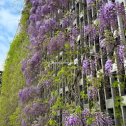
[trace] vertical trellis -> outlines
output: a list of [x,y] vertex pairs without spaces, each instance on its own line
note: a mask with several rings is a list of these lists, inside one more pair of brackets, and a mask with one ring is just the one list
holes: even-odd
[[[99,3],[95,2],[96,6],[94,7],[88,8],[87,5],[86,0],[72,0],[69,4],[68,11],[71,11],[76,14],[76,18],[74,24],[74,26],[78,28],[79,27],[80,34],[78,35],[76,43],[77,47],[77,54],[73,54],[72,56],[73,57],[68,60],[67,61],[64,57],[65,54],[61,55],[63,56],[58,55],[56,62],[63,63],[61,64],[55,64],[53,65],[53,69],[54,71],[58,71],[60,68],[66,66],[65,62],[70,62],[77,58],[79,63],[75,65],[79,68],[77,68],[70,72],[74,74],[72,79],[68,82],[67,78],[61,77],[62,81],[57,87],[58,92],[59,94],[63,99],[63,105],[67,102],[76,104],[77,105],[75,106],[80,105],[82,109],[87,107],[91,109],[92,107],[91,101],[88,99],[84,99],[80,97],[80,92],[83,91],[85,92],[83,93],[87,93],[88,87],[91,86],[87,84],[87,81],[88,75],[83,73],[83,70],[78,69],[82,66],[82,60],[85,58],[90,58],[91,60],[95,60],[95,56],[94,53],[98,54],[96,66],[93,76],[94,77],[98,78],[100,76],[99,73],[105,73],[105,67],[104,67],[107,60],[107,59],[111,58],[115,54],[117,55],[117,49],[113,50],[109,52],[105,49],[100,49],[99,41],[104,38],[103,34],[101,33],[97,34],[97,35],[94,40],[92,40],[90,35],[86,36],[83,29],[84,29],[83,26],[90,25],[95,21],[96,21],[97,15],[98,15]],[[115,124],[113,125],[118,126],[126,126],[126,106],[125,104],[121,104],[117,106],[116,105],[117,96],[118,97],[124,98],[123,103],[126,103],[126,86],[122,89],[120,85],[116,87],[113,87],[113,83],[116,81],[119,83],[123,83],[123,85],[126,85],[125,72],[125,68],[124,65],[126,64],[120,64],[116,55],[116,58],[114,58],[114,62],[113,67],[116,63],[117,64],[117,68],[112,69],[112,76],[110,77],[105,74],[103,74],[103,78],[101,80],[101,86],[99,89],[97,103],[98,101],[100,111],[107,112],[109,113],[114,120]],[[118,21],[118,29],[121,35],[114,40],[116,43],[120,42],[125,45],[125,35],[123,23],[121,18],[119,14],[117,17]],[[63,113],[62,108],[58,113],[58,118],[59,126],[62,126],[62,116]],[[90,50],[84,50],[87,45]],[[119,117],[117,117],[117,112],[121,112],[120,113]],[[103,0],[103,2],[107,2],[107,0]],[[122,67],[121,71],[118,70],[120,70],[120,66]],[[72,50],[76,50],[75,48]],[[113,33],[113,28],[112,31]],[[57,76],[57,72],[56,73]]]

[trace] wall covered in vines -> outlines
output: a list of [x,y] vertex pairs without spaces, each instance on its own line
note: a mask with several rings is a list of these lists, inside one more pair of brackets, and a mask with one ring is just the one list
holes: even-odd
[[[121,3],[115,1],[99,0],[26,0],[26,5],[29,7],[24,8],[23,14],[27,14],[30,16],[22,21],[26,25],[21,25],[21,30],[15,39],[10,50],[8,58],[6,62],[4,75],[3,76],[3,85],[1,91],[0,101],[2,105],[0,109],[0,113],[2,116],[0,119],[2,126],[10,126],[8,125],[16,126],[20,125],[25,126],[114,126],[126,126],[126,91],[125,68],[125,55],[126,57],[125,48],[125,30],[126,26],[125,22],[126,18],[125,9],[125,1]],[[28,45],[28,40],[31,43]]]
[[18,104],[18,95],[19,89],[21,89],[25,83],[25,79],[24,78],[21,70],[22,62],[23,59],[26,58],[28,51],[27,47],[29,44],[29,42],[28,37],[26,32],[27,24],[26,22],[29,16],[28,7],[29,7],[27,4],[27,7],[24,7],[24,11],[22,12],[22,16],[20,22],[18,32],[13,40],[13,41],[10,46],[10,49],[8,53],[4,68],[4,71],[2,77],[2,86],[0,90],[0,126],[20,126],[20,117],[19,112],[20,114],[20,108]]
[[126,86],[125,81],[125,70],[124,66],[125,56],[125,11],[124,2],[121,3],[113,1],[77,0],[35,0],[27,0],[27,3],[31,4],[30,14],[28,22],[28,27],[27,32],[31,43],[29,47],[31,50],[27,57],[22,64],[22,71],[26,80],[26,87],[19,91],[19,97],[22,110],[22,125],[25,126],[54,126],[59,125],[74,126],[72,125],[81,126],[89,125],[87,126],[110,126],[114,125],[118,126],[125,125],[126,110],[125,103]]

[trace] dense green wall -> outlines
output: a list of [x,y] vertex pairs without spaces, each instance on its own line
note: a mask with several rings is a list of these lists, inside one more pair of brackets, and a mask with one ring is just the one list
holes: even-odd
[[23,75],[21,71],[21,63],[23,59],[27,56],[28,52],[28,51],[27,47],[29,43],[28,38],[26,31],[27,24],[27,20],[29,16],[29,11],[28,7],[25,7],[22,13],[22,16],[20,22],[20,30],[15,37],[11,45],[10,44],[10,49],[8,53],[4,68],[4,72],[2,78],[2,84],[0,98],[0,126],[20,126],[20,117],[19,119],[20,113],[19,115],[20,111],[18,96],[19,88],[20,90],[23,86],[25,84]]

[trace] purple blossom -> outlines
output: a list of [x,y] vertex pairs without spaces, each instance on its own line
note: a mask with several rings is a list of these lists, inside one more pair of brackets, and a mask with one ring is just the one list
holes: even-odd
[[112,60],[108,59],[105,64],[105,71],[106,75],[110,74],[112,69]]
[[76,38],[79,34],[79,32],[77,28],[75,27],[71,28],[71,31],[70,31],[72,35]]
[[32,6],[37,6],[39,3],[39,1],[37,0],[30,0],[32,4]]
[[27,67],[27,60],[23,60],[22,63],[22,71],[24,74],[24,72]]
[[26,79],[26,84],[29,85],[31,84],[33,80],[32,81],[31,77],[28,75],[29,76],[25,75]]
[[41,25],[39,28],[39,34],[40,32],[42,36],[43,35],[48,31],[47,24],[45,25]]
[[40,62],[41,58],[40,52],[35,52],[34,54],[29,61],[29,63],[33,69],[39,62]]
[[66,119],[65,126],[76,126],[81,125],[82,122],[81,122],[80,118],[76,115],[71,114],[70,116],[66,117]]
[[65,17],[62,21],[62,26],[63,28],[67,28],[69,24],[69,20],[66,18]]
[[51,86],[52,82],[52,80],[48,80],[44,81],[44,85],[47,89],[48,88]]
[[27,124],[25,120],[23,119],[22,118],[21,125],[22,126],[27,126]]
[[112,118],[111,118],[107,115],[101,112],[97,112],[94,114],[95,118],[95,119],[92,125],[95,126],[113,126],[113,122]]
[[106,39],[102,39],[101,41],[100,39],[100,48],[105,49],[106,47]]
[[84,30],[83,28],[85,36],[89,36],[91,40],[95,39],[96,35],[97,35],[97,31],[95,27],[91,25],[88,25],[84,26]]
[[90,125],[91,126],[112,126],[113,125],[113,121],[111,117],[106,114],[102,113],[104,112],[98,112],[92,113],[88,110],[90,109],[85,108],[83,112],[82,113],[82,117],[84,125],[86,125],[86,126],[90,124],[87,124],[87,121],[90,117],[91,118],[93,119]]
[[19,96],[19,97],[22,103],[24,103],[31,99],[32,99],[40,95],[40,88],[36,87],[32,87],[34,86],[26,88],[25,88],[21,90],[20,89]]
[[35,21],[36,20],[36,16],[37,15],[34,14],[30,15],[29,20],[31,21]]
[[68,0],[59,0],[60,5],[64,7],[67,7],[68,3]]
[[30,14],[34,14],[36,10],[36,7],[32,7],[30,10]]
[[83,66],[82,64],[83,72],[86,74],[90,68],[90,63],[89,59],[85,59],[84,61],[83,59]]
[[115,27],[115,26],[117,22],[116,8],[116,4],[110,1],[109,2],[105,4],[101,7],[99,15],[100,23],[101,27],[104,27],[102,28],[109,26],[110,25],[114,27]]
[[86,117],[90,115],[90,113],[89,109],[85,108],[82,112],[82,116]]
[[46,14],[50,13],[50,7],[46,4],[42,6],[41,9],[41,13],[42,15],[46,15]]
[[88,93],[88,98],[91,100],[96,99],[98,95],[98,91],[96,87],[91,86],[91,87],[88,88],[88,92],[87,95]]
[[64,33],[60,32],[57,36],[51,38],[51,39],[48,45],[47,50],[48,48],[48,53],[51,54],[51,53],[62,49],[65,43],[65,37]]
[[36,15],[41,15],[41,6],[37,6],[37,8],[35,12]]
[[96,61],[92,60],[90,62],[90,68],[92,77],[95,73],[96,69]]
[[82,112],[82,120],[85,126],[87,126],[87,122],[86,122],[88,118],[92,116],[92,115],[89,110],[90,109],[85,108]]
[[55,28],[56,24],[56,19],[52,18],[54,19],[50,19],[49,24],[50,22],[50,26],[53,30]]
[[74,36],[70,36],[69,39],[71,48],[72,47],[73,48],[75,44],[75,40]]
[[117,13],[123,16],[125,16],[125,10],[124,3],[120,3],[118,2],[117,1],[116,6]]
[[24,108],[24,112],[28,117],[31,116],[38,116],[44,113],[48,112],[48,104],[44,103],[36,103],[38,102],[31,104],[33,105],[28,105]]
[[123,45],[119,45],[118,48],[118,54],[119,60],[122,64],[124,60],[124,54],[125,56],[124,52],[125,46]]
[[36,30],[40,30],[39,29],[42,23],[41,21],[37,21],[36,24]]
[[54,102],[56,99],[55,97],[51,97],[49,100],[49,105],[51,106]]
[[69,38],[71,48],[72,47],[74,47],[74,44],[78,35],[79,35],[79,32],[77,28],[76,27],[72,27],[74,28],[71,28]]
[[57,42],[55,37],[52,37],[50,40],[50,41],[47,48],[49,54],[50,54],[58,49],[58,47]]

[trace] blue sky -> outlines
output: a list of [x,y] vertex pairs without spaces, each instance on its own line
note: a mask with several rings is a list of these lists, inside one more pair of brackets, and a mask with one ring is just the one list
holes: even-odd
[[23,0],[0,0],[0,70],[4,69],[3,68],[5,59],[6,59],[7,53],[9,50],[10,43],[11,43],[15,34],[17,30],[19,21],[21,16],[21,11],[23,7]]

